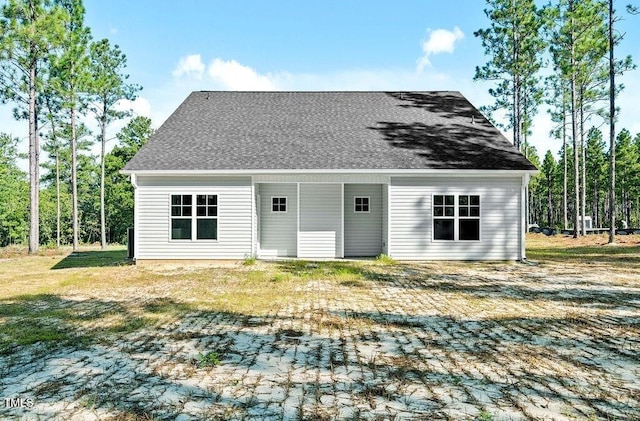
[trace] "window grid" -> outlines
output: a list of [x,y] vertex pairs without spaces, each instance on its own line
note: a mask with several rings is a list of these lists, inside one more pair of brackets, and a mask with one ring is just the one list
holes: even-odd
[[285,197],[272,197],[272,212],[287,212],[287,198]]
[[437,241],[480,241],[480,195],[433,195],[433,239]]
[[369,197],[354,197],[354,212],[357,213],[368,213],[370,210],[370,201]]
[[193,195],[189,194],[185,195],[180,194],[178,195],[171,195],[171,225],[170,240],[217,240],[218,212],[218,199],[217,195],[200,194],[195,194],[195,202]]

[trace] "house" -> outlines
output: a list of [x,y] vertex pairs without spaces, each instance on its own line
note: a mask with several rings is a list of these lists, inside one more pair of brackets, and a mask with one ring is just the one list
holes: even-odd
[[402,260],[516,260],[525,258],[524,191],[530,177],[537,169],[459,92],[201,92],[192,92],[124,168],[135,188],[135,257],[138,263],[159,260],[239,259],[254,255],[260,258],[282,258],[293,257],[315,259],[387,255]]

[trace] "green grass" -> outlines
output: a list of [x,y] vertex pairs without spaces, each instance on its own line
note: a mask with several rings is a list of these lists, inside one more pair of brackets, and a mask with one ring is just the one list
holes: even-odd
[[[394,280],[397,263],[388,256],[381,255],[374,261],[344,261],[312,262],[301,260],[277,262],[263,262],[248,258],[235,267],[189,268],[170,269],[137,267],[129,264],[124,247],[110,248],[104,251],[95,248],[84,248],[81,253],[71,254],[68,249],[43,251],[42,255],[28,256],[15,248],[0,250],[0,309],[0,353],[8,354],[18,347],[40,343],[44,346],[96,343],[113,340],[141,330],[152,330],[160,323],[176,320],[194,312],[225,313],[239,318],[265,316],[306,299],[310,283],[320,281],[348,289],[351,297],[368,302],[369,283]],[[606,247],[604,238],[587,238],[576,241],[562,237],[529,236],[528,259],[552,264],[573,264],[596,263],[610,270],[622,271],[630,280],[640,275],[640,239],[630,235],[623,239],[627,243],[616,247]],[[458,267],[468,267],[469,263],[429,262],[429,273],[451,271]],[[473,299],[482,301],[486,299],[466,295],[460,298],[468,305]]]
[[604,235],[592,235],[576,239],[561,236],[547,237],[541,234],[528,234],[527,239],[527,256],[528,260],[549,261],[571,263],[606,263],[618,266],[630,265],[634,266],[640,264],[640,236],[634,235],[617,237],[618,244],[613,246],[607,245],[608,238]]
[[380,254],[375,259],[377,263],[384,265],[393,265],[397,264],[397,261],[391,257],[385,254]]

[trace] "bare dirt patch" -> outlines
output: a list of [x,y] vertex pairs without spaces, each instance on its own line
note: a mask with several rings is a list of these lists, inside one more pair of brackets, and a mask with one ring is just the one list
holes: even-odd
[[[624,252],[593,252],[596,243],[562,245],[567,239],[533,239],[528,256],[537,256],[536,264],[494,262],[383,264],[374,262],[268,263],[222,268],[142,268],[117,264],[124,256],[91,258],[57,270],[65,256],[18,257],[19,271],[13,260],[0,262],[0,398],[33,398],[33,408],[0,408],[0,418],[121,419],[495,419],[608,419],[627,420],[640,419],[640,257],[633,241],[620,247]],[[584,255],[596,255],[587,265]]]

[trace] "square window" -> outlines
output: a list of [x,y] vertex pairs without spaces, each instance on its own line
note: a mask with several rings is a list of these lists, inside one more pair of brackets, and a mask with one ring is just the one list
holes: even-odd
[[206,239],[217,240],[217,219],[197,219],[197,239],[200,240]]
[[186,239],[190,240],[192,238],[191,231],[191,227],[192,223],[191,219],[180,219],[176,218],[171,220],[171,239],[176,240],[182,240]]
[[435,219],[434,222],[434,240],[443,240],[454,241],[454,219]]
[[285,197],[273,197],[272,200],[272,212],[287,212],[287,198]]
[[370,206],[369,201],[369,197],[354,197],[354,212],[359,213],[368,213],[369,211]]

